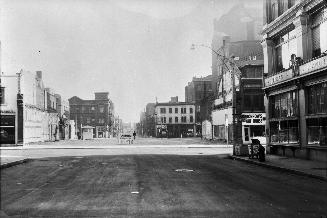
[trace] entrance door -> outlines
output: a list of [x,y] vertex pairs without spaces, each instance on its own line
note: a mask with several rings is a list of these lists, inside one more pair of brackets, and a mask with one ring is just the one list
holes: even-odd
[[244,142],[250,142],[250,127],[242,127],[244,128],[243,141]]

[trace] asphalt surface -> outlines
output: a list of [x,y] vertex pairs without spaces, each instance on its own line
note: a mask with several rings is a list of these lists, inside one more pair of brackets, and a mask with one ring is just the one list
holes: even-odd
[[140,154],[133,155],[50,157],[36,160],[1,171],[1,214],[16,217],[327,217],[327,182],[265,168],[230,159],[225,155],[162,155]]

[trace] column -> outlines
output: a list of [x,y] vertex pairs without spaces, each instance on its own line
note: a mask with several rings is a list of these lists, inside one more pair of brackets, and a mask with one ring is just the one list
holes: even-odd
[[306,104],[305,94],[304,85],[300,84],[298,84],[299,89],[298,98],[298,102],[299,126],[299,138],[300,146],[302,147],[306,145],[307,143],[307,139],[306,124],[306,120],[305,118],[307,105]]
[[311,48],[312,46],[312,41],[311,30],[308,26],[308,15],[301,10],[296,14],[296,17],[293,22],[295,28],[297,44],[297,52],[296,57],[301,57],[304,61],[310,59],[312,56]]

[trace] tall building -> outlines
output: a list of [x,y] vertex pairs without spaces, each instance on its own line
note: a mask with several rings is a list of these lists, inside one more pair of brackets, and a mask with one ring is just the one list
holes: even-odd
[[307,0],[290,0],[286,1],[266,0],[264,3],[264,16],[263,39],[262,43],[264,54],[264,69],[265,77],[264,81],[265,103],[267,118],[266,130],[270,153],[289,156],[327,161],[327,62],[327,5],[326,1],[322,0],[311,1]]
[[196,131],[196,135],[200,135],[202,131],[202,121],[206,120],[210,120],[211,109],[214,98],[214,93],[212,87],[212,75],[209,75],[205,77],[193,77],[192,81],[188,83],[188,84],[185,88],[185,102],[191,103],[195,104],[195,113]]
[[[229,35],[231,42],[242,41],[253,41],[262,39],[261,35],[262,27],[262,6],[255,7],[253,8],[245,7],[244,2],[236,5],[218,19],[214,20],[214,30],[211,47],[216,51],[223,52],[219,50],[224,46],[225,42],[223,38]],[[220,64],[217,59],[217,55],[213,51],[212,56],[212,66],[213,86],[213,90],[215,94],[217,89],[218,75],[218,68]]]
[[[217,96],[214,103],[214,107],[212,111],[212,122],[213,130],[212,134],[215,139],[231,142],[239,141],[243,145],[250,144],[252,138],[259,137],[263,144],[265,133],[265,121],[264,98],[264,94],[262,90],[263,74],[263,53],[260,41],[246,41],[230,42],[230,36],[223,37],[224,45],[221,49],[221,57],[217,57],[219,65],[218,69]],[[231,57],[236,69],[231,69],[230,60],[226,60],[227,57]],[[232,110],[234,106],[235,111]],[[233,83],[233,78],[235,82]]]
[[89,126],[93,127],[93,137],[97,138],[101,138],[108,137],[113,134],[114,114],[114,107],[112,102],[109,98],[109,92],[95,92],[95,100],[84,100],[76,96],[69,99],[70,115],[70,119],[75,121],[76,127],[76,133],[80,139],[82,135],[82,126]]
[[165,103],[156,103],[155,108],[156,137],[181,137],[194,136],[196,132],[195,121],[195,106],[193,103],[183,102],[170,101]]

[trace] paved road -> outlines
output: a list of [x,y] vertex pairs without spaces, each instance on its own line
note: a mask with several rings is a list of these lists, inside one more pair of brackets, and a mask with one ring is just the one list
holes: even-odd
[[[327,182],[285,173],[229,159],[224,155],[173,155],[135,154],[129,155],[76,156],[70,157],[51,157],[32,161],[26,164],[6,169],[1,172],[1,204],[2,212],[11,216],[36,217],[319,217],[327,215]],[[175,171],[179,169],[188,169],[183,171]]]

